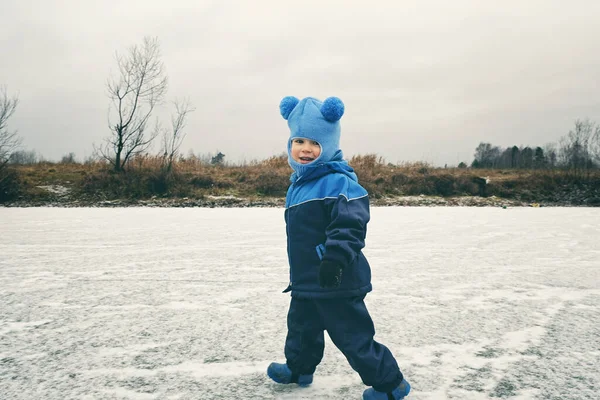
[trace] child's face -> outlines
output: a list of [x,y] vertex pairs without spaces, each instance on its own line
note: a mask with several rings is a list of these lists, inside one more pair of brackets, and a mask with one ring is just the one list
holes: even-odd
[[312,162],[320,156],[321,152],[321,147],[319,143],[315,141],[303,138],[294,138],[292,141],[291,151],[291,155],[293,160],[301,164],[308,164]]

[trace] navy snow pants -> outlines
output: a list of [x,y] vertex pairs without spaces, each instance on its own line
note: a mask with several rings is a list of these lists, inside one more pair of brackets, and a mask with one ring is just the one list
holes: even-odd
[[323,357],[324,347],[324,330],[327,331],[332,341],[347,359],[350,365],[360,376],[364,384],[382,392],[389,392],[398,386],[403,378],[396,361],[389,349],[373,339],[375,331],[373,322],[366,308],[363,295],[358,297],[326,299],[301,299],[292,297],[287,319],[288,331],[285,346],[285,354],[288,367],[294,372],[302,375],[313,373]]

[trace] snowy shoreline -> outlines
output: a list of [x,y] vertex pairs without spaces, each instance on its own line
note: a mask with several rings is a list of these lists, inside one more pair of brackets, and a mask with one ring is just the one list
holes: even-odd
[[[231,196],[207,196],[201,199],[179,198],[158,198],[133,200],[127,199],[105,200],[73,200],[66,196],[50,200],[40,201],[17,201],[5,204],[0,204],[0,207],[9,208],[49,207],[66,208],[105,208],[128,207],[177,208],[276,208],[285,206],[285,200],[281,198],[267,198],[253,199]],[[519,200],[499,198],[495,196],[486,197],[472,196],[449,197],[429,196],[419,195],[421,196],[401,196],[370,199],[372,207],[490,207],[590,207],[591,205],[574,203],[569,201],[557,202],[542,201],[538,202],[531,202]]]

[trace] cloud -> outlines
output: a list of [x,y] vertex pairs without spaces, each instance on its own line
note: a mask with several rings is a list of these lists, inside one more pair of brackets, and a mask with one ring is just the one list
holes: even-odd
[[[106,116],[108,105],[104,83],[116,67],[114,56],[148,35],[159,37],[170,82],[169,99],[188,96],[197,109],[190,117],[184,148],[202,152],[223,151],[230,158],[264,158],[285,150],[286,125],[277,112],[278,101],[285,95],[325,97],[335,95],[343,99],[348,110],[343,119],[342,144],[347,155],[372,151],[392,160],[423,160],[439,164],[469,161],[479,140],[501,145],[523,144],[540,145],[566,134],[576,118],[589,117],[600,121],[596,84],[600,81],[600,29],[596,22],[600,16],[600,4],[593,1],[511,1],[496,3],[462,0],[450,2],[440,0],[377,2],[377,6],[359,1],[305,1],[298,3],[275,1],[132,1],[93,2],[70,1],[9,3],[3,13],[7,22],[0,27],[0,43],[4,56],[0,68],[0,81],[19,94],[22,100],[11,124],[21,132],[27,146],[55,159],[69,152],[91,154],[91,144],[107,135]],[[168,116],[166,107],[158,115]]]

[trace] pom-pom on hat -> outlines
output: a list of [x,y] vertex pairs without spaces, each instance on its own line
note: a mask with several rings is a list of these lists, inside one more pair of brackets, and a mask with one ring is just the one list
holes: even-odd
[[341,131],[339,119],[343,116],[345,108],[343,103],[338,97],[329,97],[323,102],[310,96],[301,100],[292,96],[287,96],[282,99],[280,103],[280,112],[283,118],[287,120],[290,131],[290,137],[288,141],[288,152],[290,165],[296,169],[290,154],[291,142],[293,138],[304,138],[316,141],[321,145],[321,153],[315,162],[325,162],[330,161],[339,149],[340,135]]

